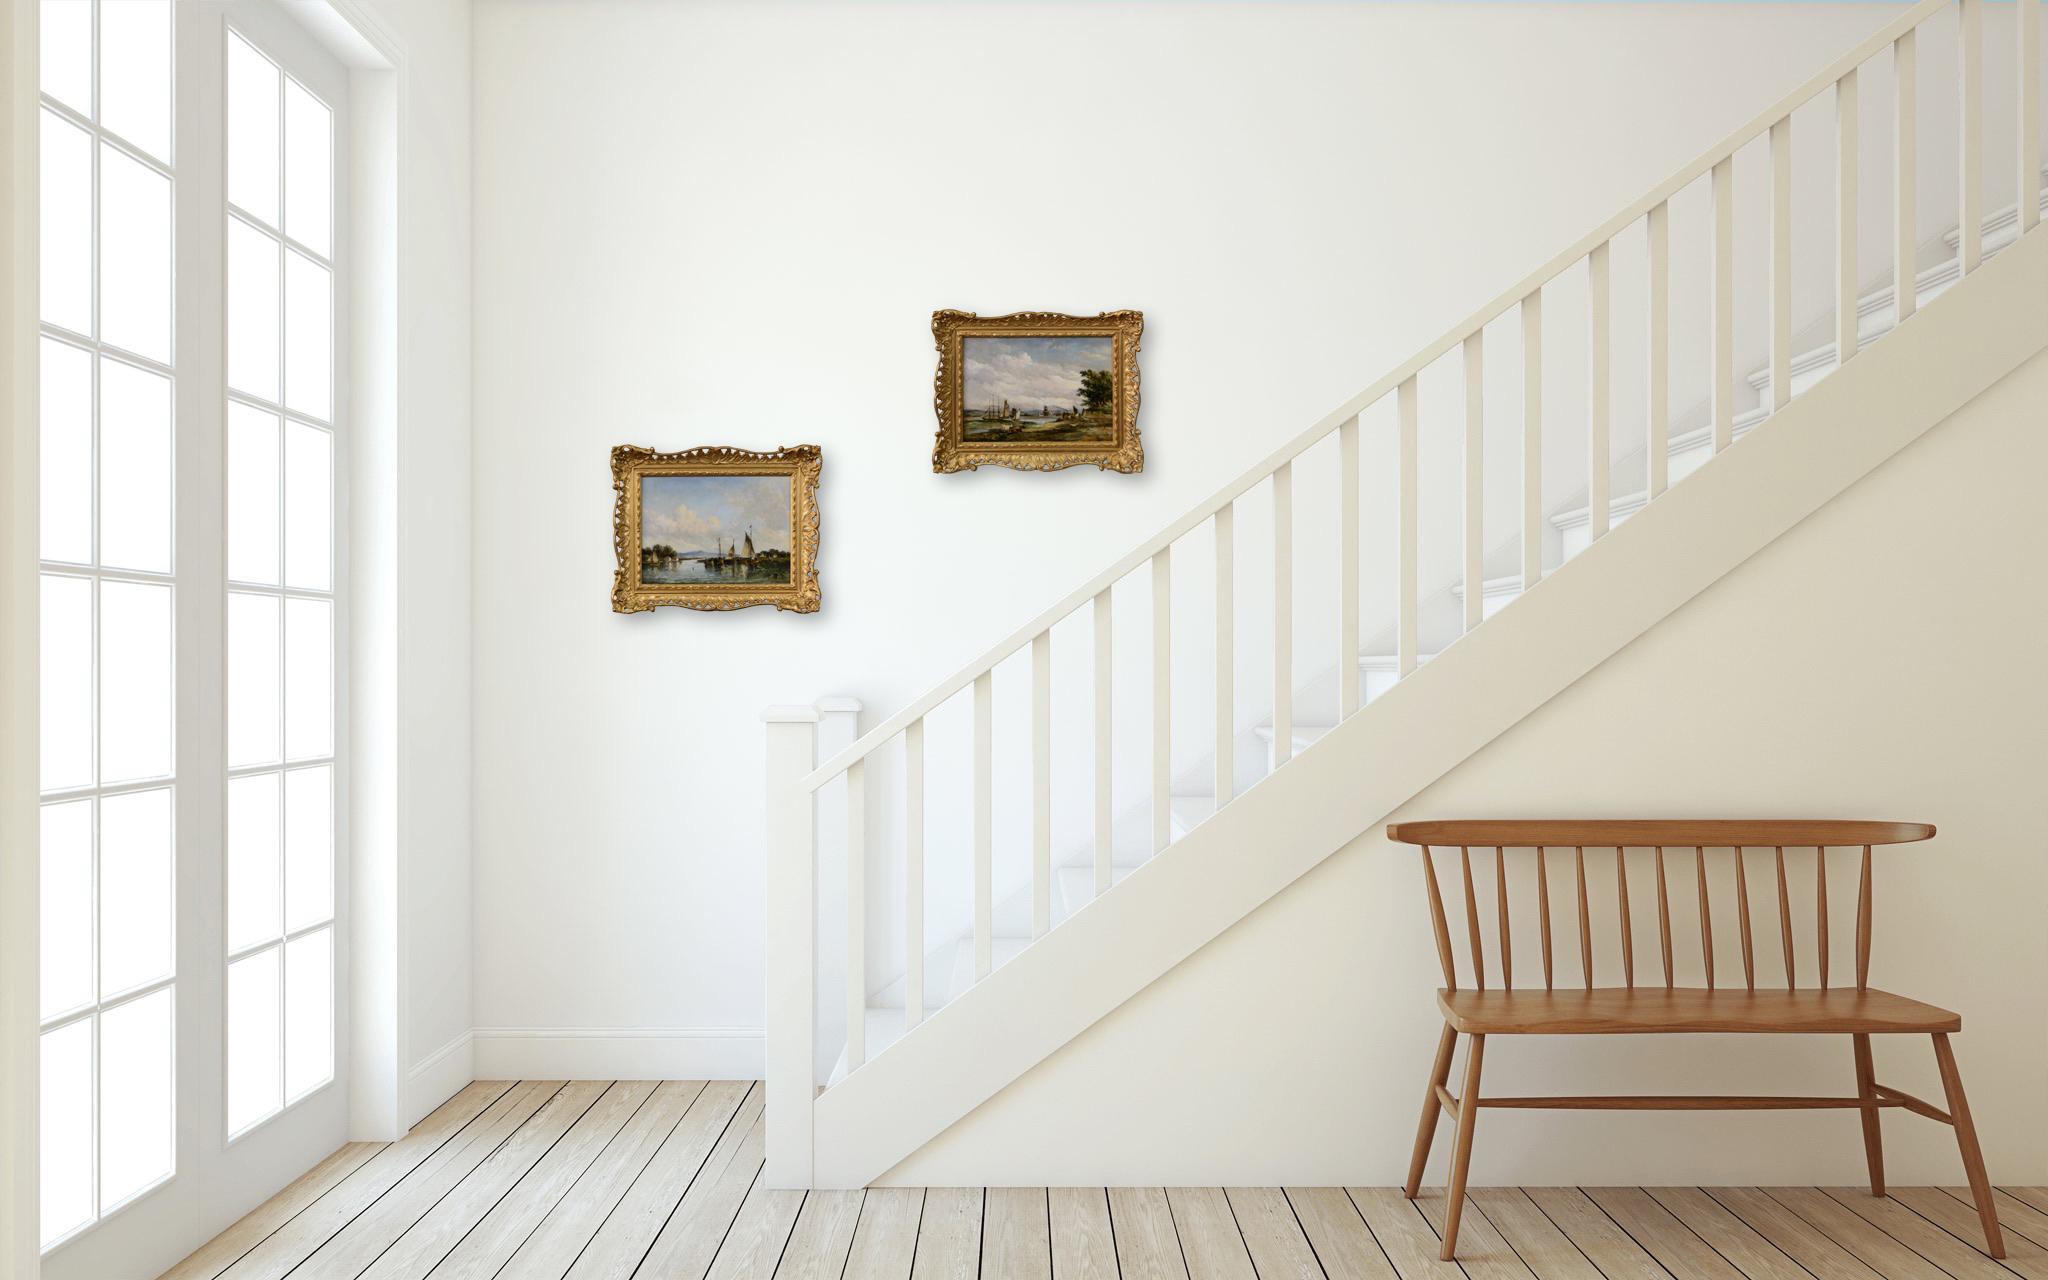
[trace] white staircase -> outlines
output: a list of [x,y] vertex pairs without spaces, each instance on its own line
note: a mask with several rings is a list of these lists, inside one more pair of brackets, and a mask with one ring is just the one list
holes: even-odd
[[[1737,415],[1725,341],[1715,352],[1719,389],[1696,424],[1673,430],[1652,402],[1648,457],[1609,464],[1607,252],[1611,239],[1640,220],[1648,224],[1653,301],[1668,265],[1668,200],[1692,182],[1726,183],[1730,156],[1752,139],[1788,140],[1791,110],[1853,81],[1862,62],[1912,36],[1945,0],[1923,0],[1794,93],[984,656],[816,768],[799,724],[770,725],[769,1179],[776,1186],[862,1185],[874,1178],[1881,462],[2048,343],[2048,237],[2038,231],[2043,185],[2036,135],[2022,128],[2016,205],[1987,219],[1966,183],[1944,261],[1917,271],[1912,204],[1894,204],[1900,288],[1862,289],[1848,256],[1831,340],[1795,352],[1788,270],[1773,272],[1770,359],[1746,379],[1760,407]],[[1116,583],[1151,565],[1155,691],[1170,653],[1169,559],[1177,539],[1214,521],[1228,549],[1234,502],[1256,486],[1270,486],[1281,581],[1291,581],[1293,459],[1331,433],[1338,437],[1341,529],[1335,585],[1341,617],[1335,724],[1294,717],[1291,589],[1275,589],[1272,715],[1252,729],[1265,769],[1248,787],[1226,731],[1207,765],[1177,776],[1167,767],[1173,707],[1156,697],[1149,798],[1131,813],[1111,812],[1107,712],[1098,712],[1095,835],[1089,845],[1054,850],[1050,822],[1050,628],[1088,604],[1095,619],[1095,703],[1106,707],[1112,679],[1107,602]],[[1492,549],[1479,545],[1482,328],[1512,311],[1537,335],[1543,286],[1584,261],[1589,282],[1589,468],[1585,491],[1554,510],[1523,504],[1518,573],[1484,575]],[[864,760],[900,737],[912,768],[900,855],[908,893],[919,902],[928,858],[973,864],[977,924],[937,947],[878,947],[897,963],[871,961],[865,926],[866,805]],[[1416,538],[1419,375],[1448,357],[1462,361],[1467,391],[1463,576],[1440,591],[1467,628],[1455,642],[1425,654]],[[1033,658],[1033,841],[1030,880],[998,896],[989,863],[990,669],[1028,647]],[[1390,642],[1361,643],[1358,593],[1359,415],[1386,397],[1396,402],[1400,545],[1397,609]],[[925,849],[922,806],[923,717],[969,687],[976,694],[976,838],[972,849]],[[815,990],[814,794],[840,776],[848,782],[846,990]],[[844,1002],[849,1035],[821,1094],[812,1069],[819,1002]],[[1220,611],[1215,708],[1233,708],[1232,614]],[[1855,244],[1854,114],[1845,128],[1841,234]],[[1668,385],[1668,329],[1652,304],[1648,385]],[[1775,245],[1789,266],[1790,185],[1776,185],[1771,203]],[[1722,273],[1713,290],[1714,331],[1726,334],[1733,295]],[[2038,65],[2021,54],[2022,109],[2038,112]],[[1717,200],[1716,259],[1725,264],[1732,233],[1726,204]],[[1524,400],[1526,440],[1541,439],[1540,396]],[[1541,385],[1540,344],[1530,343],[1525,386]],[[1966,112],[1958,152],[1975,154],[1977,121]],[[1563,557],[1547,567],[1540,552],[1546,521]],[[1220,555],[1218,599],[1229,601],[1234,564]],[[1914,154],[1908,115],[1899,163],[1910,175]],[[1218,808],[1218,774],[1236,787]],[[921,905],[906,937],[923,938]],[[1118,838],[1147,824],[1151,840]],[[901,971],[877,989],[870,973]]]

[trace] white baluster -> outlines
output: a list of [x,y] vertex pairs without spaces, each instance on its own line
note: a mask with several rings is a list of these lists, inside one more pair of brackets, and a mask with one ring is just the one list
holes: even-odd
[[1282,464],[1273,474],[1275,591],[1274,600],[1274,768],[1291,759],[1292,737],[1292,534],[1293,530],[1291,462]]
[[1105,588],[1094,597],[1092,608],[1094,628],[1095,801],[1094,816],[1094,890],[1097,897],[1110,889],[1112,860],[1112,644],[1111,589]]
[[975,977],[977,982],[987,977],[991,967],[992,894],[992,673],[985,671],[974,680],[974,943]]
[[847,787],[846,810],[847,829],[846,902],[847,913],[846,944],[846,1005],[847,1067],[850,1072],[865,1063],[865,814],[864,761],[855,761],[846,771]]
[[1711,298],[1710,404],[1712,449],[1717,453],[1732,444],[1733,398],[1733,160],[1724,159],[1713,166],[1710,179],[1714,213]]
[[1588,394],[1589,416],[1588,449],[1589,540],[1597,540],[1608,532],[1610,520],[1609,481],[1611,467],[1610,446],[1610,331],[1609,244],[1601,243],[1588,254]]
[[1042,632],[1032,640],[1033,682],[1032,732],[1033,736],[1033,855],[1032,888],[1033,938],[1041,937],[1051,929],[1051,632]]
[[1982,59],[1981,0],[1959,0],[1959,66],[1958,70],[1959,112],[1958,230],[1960,271],[1965,274],[1975,270],[1981,260],[1981,211]]
[[1152,735],[1153,739],[1152,794],[1153,850],[1158,853],[1166,848],[1171,838],[1170,818],[1171,751],[1170,718],[1171,675],[1170,670],[1170,551],[1170,544],[1152,556],[1153,660]]
[[1216,808],[1220,808],[1231,800],[1234,790],[1234,504],[1227,503],[1213,515],[1216,587],[1214,784]]
[[1648,495],[1653,498],[1664,492],[1668,484],[1669,428],[1669,202],[1661,202],[1649,211],[1646,221],[1648,248],[1647,320],[1647,419],[1646,451]]
[[1894,74],[1894,285],[1896,322],[1904,322],[1916,309],[1917,279],[1917,120],[1916,30],[1907,30],[1893,44]]
[[1463,367],[1465,378],[1466,418],[1463,450],[1464,494],[1463,570],[1464,574],[1463,627],[1467,632],[1481,624],[1483,613],[1483,330],[1476,330],[1463,340]]
[[2023,235],[2039,223],[2042,190],[2040,137],[2041,97],[2040,50],[2040,0],[2016,0],[2016,28],[2018,103],[2017,143],[2018,147],[2018,233]]
[[1352,415],[1339,425],[1339,527],[1338,642],[1339,719],[1346,718],[1360,707],[1359,636],[1360,451],[1358,415]]
[[924,953],[925,791],[924,728],[922,717],[909,723],[904,732],[905,801],[905,933],[906,963],[905,986],[906,1029],[916,1026],[924,1017],[925,985]]
[[1399,415],[1398,514],[1399,518],[1397,628],[1397,674],[1402,679],[1413,672],[1417,663],[1417,582],[1418,566],[1417,465],[1418,393],[1416,377],[1411,376],[1400,384],[1397,395]]
[[1837,184],[1836,342],[1838,365],[1846,362],[1855,354],[1858,346],[1858,304],[1859,294],[1857,217],[1859,101],[1857,72],[1851,71],[1838,81],[1835,93],[1837,133]]
[[765,1093],[774,1110],[766,1125],[764,1180],[776,1188],[806,1188],[813,1180],[813,1111],[816,1088],[816,825],[814,793],[801,784],[815,764],[817,710],[812,707],[783,707],[766,711],[766,810],[764,1067]]
[[1789,116],[1770,126],[1769,147],[1771,177],[1769,358],[1771,407],[1774,412],[1788,404],[1791,397],[1791,121]]
[[1523,298],[1519,304],[1524,350],[1522,472],[1522,590],[1530,590],[1542,577],[1543,540],[1542,427],[1542,346],[1541,289]]

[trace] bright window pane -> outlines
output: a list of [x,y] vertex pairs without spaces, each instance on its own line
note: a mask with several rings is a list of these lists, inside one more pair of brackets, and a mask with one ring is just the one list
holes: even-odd
[[40,87],[42,92],[64,103],[84,116],[91,116],[91,41],[92,5],[81,0],[42,0],[40,8]]
[[287,251],[285,262],[286,309],[285,324],[285,405],[293,410],[325,421],[331,414],[331,326],[332,288],[329,270],[297,252]]
[[44,574],[40,586],[40,734],[41,784],[45,791],[89,785],[93,780],[93,749],[92,622],[93,596],[91,579]]
[[293,238],[324,256],[331,256],[331,130],[329,109],[297,82],[285,80],[285,231]]
[[285,758],[303,759],[328,755],[332,753],[332,676],[331,605],[328,601],[293,598],[285,603]]
[[285,426],[285,582],[292,587],[325,591],[331,588],[332,449],[329,431],[292,421]]
[[91,562],[92,506],[92,356],[82,349],[44,337],[41,341],[40,378],[40,553],[43,559],[83,564]]
[[171,6],[168,0],[122,0],[100,4],[100,124],[160,160],[169,159],[170,123]]
[[279,163],[279,70],[237,34],[229,32],[227,55],[227,194],[230,202],[275,227],[278,219]]
[[91,247],[92,207],[91,136],[46,109],[41,114],[40,145],[40,308],[44,321],[85,334],[92,334],[92,270]]
[[172,591],[167,585],[104,581],[101,585],[100,673],[101,781],[109,783],[169,775],[172,765]]
[[227,573],[231,580],[273,584],[279,581],[279,420],[276,415],[231,400],[227,408]]
[[229,387],[262,399],[276,401],[279,393],[279,363],[280,269],[277,241],[239,219],[229,218],[227,226],[227,366]]
[[169,179],[111,145],[100,144],[100,335],[105,342],[168,364],[171,358],[171,185]]
[[294,1099],[330,1079],[332,1072],[332,931],[324,929],[286,944],[286,1009],[285,1096]]
[[101,1015],[100,1090],[100,1203],[105,1211],[173,1172],[173,992],[167,988],[109,1010]]
[[118,993],[171,975],[173,968],[173,875],[172,792],[167,788],[103,797],[100,802],[101,999],[110,998]]
[[229,767],[272,762],[280,757],[280,675],[281,671],[279,599],[271,596],[232,592],[228,594],[227,626],[228,718],[227,735]]
[[284,833],[286,889],[286,929],[295,931],[332,916],[332,767],[324,765],[285,773],[285,810]]
[[170,379],[116,360],[101,359],[99,548],[101,565],[165,573],[172,569],[171,509],[173,479]]
[[228,784],[227,823],[228,950],[235,951],[279,936],[280,859],[279,855],[280,785],[277,773],[232,778]]
[[272,948],[229,964],[227,982],[228,1035],[227,1040],[227,1112],[229,1133],[236,1133],[277,1110],[281,1104],[280,1053],[280,948]]
[[42,1035],[40,1049],[41,1238],[45,1245],[93,1219],[92,1021],[89,1017]]
[[92,800],[80,800],[42,807],[40,846],[40,1016],[45,1020],[93,1001]]

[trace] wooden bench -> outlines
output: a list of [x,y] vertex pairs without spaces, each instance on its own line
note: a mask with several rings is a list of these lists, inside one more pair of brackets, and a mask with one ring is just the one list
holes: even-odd
[[[1478,1110],[1491,1107],[1581,1109],[1852,1109],[1859,1112],[1872,1194],[1885,1195],[1879,1112],[1894,1106],[1953,1126],[1991,1257],[2005,1256],[1992,1194],[1949,1037],[1962,1027],[1959,1014],[1869,987],[1873,846],[1928,840],[1932,825],[1855,821],[1410,821],[1388,826],[1389,839],[1419,846],[1444,987],[1437,992],[1444,1025],[1425,1095],[1405,1191],[1416,1196],[1440,1114],[1448,1113],[1456,1127],[1441,1256],[1454,1258]],[[1852,1037],[1855,1096],[1619,1096],[1481,1097],[1483,1047],[1489,1035],[1651,1034],[1659,1033],[1840,1034]],[[1871,1035],[1929,1034],[1946,1097],[1947,1110],[1873,1080]],[[1854,985],[1830,985],[1827,850],[1862,848],[1854,903]],[[1508,856],[1519,849],[1534,859],[1534,922],[1540,933],[1543,987],[1514,987]],[[1784,985],[1758,987],[1746,849],[1771,850]],[[1647,973],[1638,987],[1626,849],[1653,850],[1661,982]],[[1732,858],[1743,974],[1740,982],[1716,982],[1708,862],[1722,855]],[[1612,877],[1616,891],[1623,986],[1596,987],[1588,889],[1588,849],[1599,875]],[[1674,986],[1670,879],[1690,878],[1698,905],[1704,987]],[[1786,849],[1814,849],[1814,986],[1799,986]],[[1550,898],[1552,852],[1568,858],[1576,894],[1578,964],[1554,966]],[[1461,986],[1434,851],[1455,849],[1470,953],[1470,986]],[[1498,982],[1489,988],[1473,862],[1473,850],[1491,850]],[[1459,1035],[1470,1037],[1461,1095],[1447,1089]]]

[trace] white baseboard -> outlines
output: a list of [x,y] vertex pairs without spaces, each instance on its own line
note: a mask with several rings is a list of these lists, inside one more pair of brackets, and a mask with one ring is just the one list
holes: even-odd
[[478,1077],[475,1067],[474,1033],[466,1031],[459,1034],[407,1070],[401,1106],[403,1124],[408,1128]]
[[757,1027],[659,1028],[499,1027],[474,1029],[474,1071],[479,1078],[522,1079],[761,1079],[763,1071],[763,1030]]

